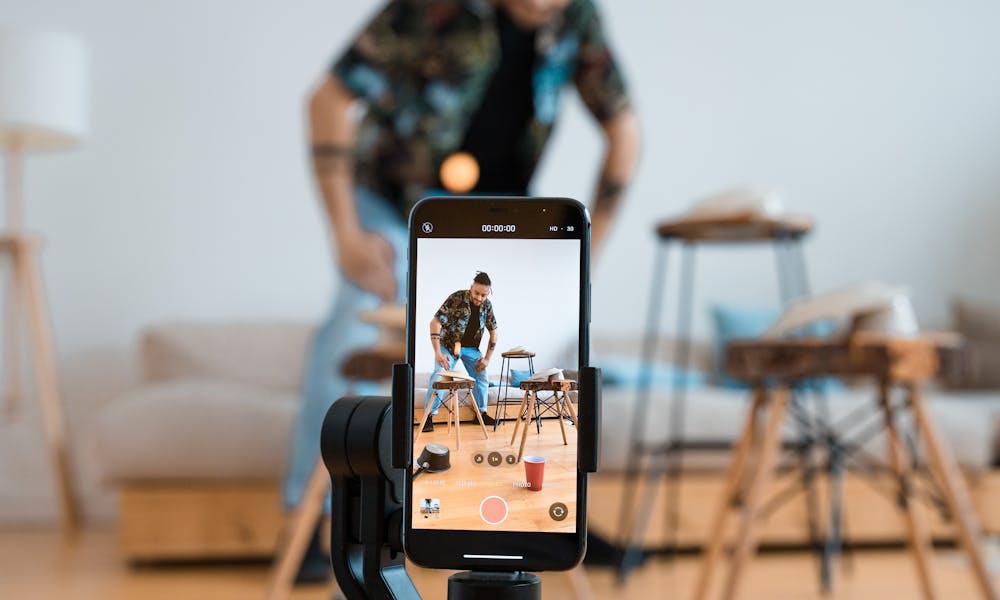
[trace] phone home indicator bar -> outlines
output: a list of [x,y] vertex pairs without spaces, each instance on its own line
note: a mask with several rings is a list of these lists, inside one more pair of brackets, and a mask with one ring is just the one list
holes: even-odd
[[463,554],[463,557],[469,559],[489,559],[512,560],[523,560],[523,556],[505,555],[474,554]]

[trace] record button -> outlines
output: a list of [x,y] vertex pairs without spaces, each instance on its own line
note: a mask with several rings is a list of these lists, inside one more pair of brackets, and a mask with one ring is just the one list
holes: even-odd
[[505,500],[498,496],[488,496],[482,500],[479,508],[481,517],[487,524],[494,525],[498,525],[504,521],[508,515],[508,506]]

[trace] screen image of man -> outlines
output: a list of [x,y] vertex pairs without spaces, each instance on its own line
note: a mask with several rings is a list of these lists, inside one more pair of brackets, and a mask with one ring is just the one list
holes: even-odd
[[[435,355],[435,363],[424,405],[430,407],[431,415],[436,415],[443,400],[442,391],[435,391],[431,387],[442,370],[451,370],[460,359],[467,373],[476,380],[472,395],[487,425],[493,425],[495,420],[487,414],[488,386],[486,371],[497,343],[497,323],[492,304],[489,299],[492,283],[487,273],[478,272],[468,290],[458,290],[447,297],[430,322],[430,339]],[[489,332],[489,342],[485,356],[480,349],[484,330]],[[431,433],[434,429],[433,418],[428,419],[422,431]]]

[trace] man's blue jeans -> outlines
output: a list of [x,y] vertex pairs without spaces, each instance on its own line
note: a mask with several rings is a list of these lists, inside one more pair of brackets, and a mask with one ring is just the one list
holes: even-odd
[[[473,390],[473,396],[481,412],[485,414],[487,407],[489,385],[486,370],[479,371],[475,368],[482,355],[479,349],[462,347],[460,351],[460,358],[468,374],[475,378],[475,386]],[[437,414],[440,405],[444,400],[444,390],[433,390],[432,384],[439,379],[438,373],[444,369],[435,361],[433,372],[429,380],[427,393],[424,406],[430,401],[432,394],[435,400],[431,406],[431,415]],[[458,359],[449,351],[442,347],[441,352],[446,356],[449,362],[449,370],[453,369]]]
[[[356,350],[374,345],[378,338],[377,326],[358,321],[357,312],[376,308],[382,303],[378,297],[341,276],[331,311],[315,332],[307,361],[303,387],[303,402],[294,425],[287,473],[284,488],[284,501],[287,507],[297,506],[301,500],[313,468],[320,454],[319,440],[324,417],[330,405],[350,391],[361,395],[378,393],[374,386],[355,386],[350,390],[348,383],[341,375],[341,367],[346,358]],[[395,252],[395,275],[397,287],[397,302],[405,302],[408,234],[405,220],[387,200],[363,188],[355,190],[355,199],[361,225],[366,230],[383,236],[392,246]]]

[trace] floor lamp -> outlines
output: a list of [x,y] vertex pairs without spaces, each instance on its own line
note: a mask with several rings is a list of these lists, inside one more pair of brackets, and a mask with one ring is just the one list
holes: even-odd
[[73,36],[58,33],[0,29],[0,148],[3,152],[6,213],[5,229],[0,230],[0,258],[8,267],[4,290],[3,336],[4,342],[3,394],[7,421],[18,415],[25,388],[22,381],[22,341],[27,341],[30,349],[28,355],[34,376],[34,392],[40,408],[46,441],[54,466],[63,521],[67,531],[76,531],[81,517],[68,449],[67,432],[59,390],[48,310],[39,268],[38,253],[43,238],[23,231],[23,203],[22,188],[23,160],[26,152],[67,149],[76,146],[88,131],[88,54],[82,42]]

